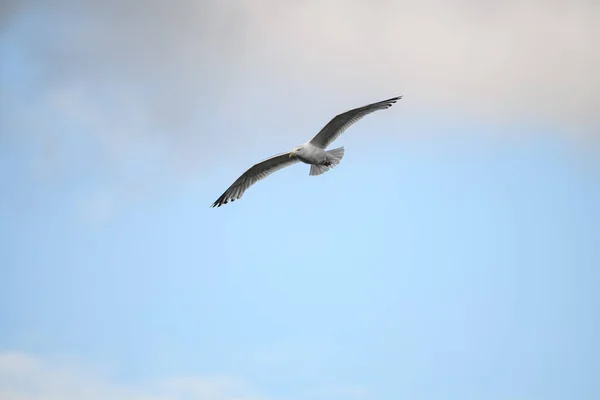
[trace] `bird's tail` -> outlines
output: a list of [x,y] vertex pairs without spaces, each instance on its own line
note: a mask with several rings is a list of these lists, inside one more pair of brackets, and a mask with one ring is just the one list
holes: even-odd
[[314,175],[319,175],[338,165],[342,159],[344,155],[344,148],[340,147],[326,152],[327,164],[315,165],[311,165],[309,175],[313,176]]

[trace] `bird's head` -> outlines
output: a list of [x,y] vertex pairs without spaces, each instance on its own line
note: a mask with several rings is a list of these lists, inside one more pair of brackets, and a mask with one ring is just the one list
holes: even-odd
[[291,158],[302,154],[304,150],[304,148],[300,146],[299,146],[295,148],[290,152],[289,157]]

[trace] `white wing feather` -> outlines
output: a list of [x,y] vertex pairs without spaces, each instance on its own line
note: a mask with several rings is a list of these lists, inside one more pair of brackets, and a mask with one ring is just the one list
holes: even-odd
[[241,198],[246,190],[252,185],[276,171],[298,162],[296,157],[289,158],[290,152],[279,154],[260,162],[254,165],[241,175],[210,207],[219,207],[224,204],[226,204],[230,201],[234,201]]
[[374,103],[345,112],[336,116],[326,125],[322,129],[310,142],[311,144],[324,149],[343,133],[349,127],[367,115],[378,110],[386,109],[390,107],[398,100],[402,98],[402,96],[398,96],[390,99]]

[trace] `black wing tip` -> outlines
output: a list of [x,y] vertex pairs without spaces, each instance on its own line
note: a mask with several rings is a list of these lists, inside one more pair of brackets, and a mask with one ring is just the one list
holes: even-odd
[[220,207],[224,204],[227,204],[228,200],[225,194],[224,194],[218,198],[210,207],[212,208],[216,207]]
[[212,208],[216,207],[220,207],[223,205],[228,203],[229,202],[233,202],[237,199],[235,198],[227,197],[224,195],[223,195],[213,203],[210,207]]
[[384,102],[388,102],[393,104],[394,103],[398,100],[402,99],[403,97],[403,95],[399,95],[401,96],[398,96],[391,98],[387,100],[384,100]]
[[399,100],[403,98],[403,95],[401,95],[385,100],[384,100],[378,103],[382,105],[384,109],[386,109],[390,107],[398,101],[396,100]]

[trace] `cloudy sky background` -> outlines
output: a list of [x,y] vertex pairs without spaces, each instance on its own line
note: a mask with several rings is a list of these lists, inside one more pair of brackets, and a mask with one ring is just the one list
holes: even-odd
[[[600,369],[599,323],[600,207],[600,74],[600,4],[596,1],[311,1],[5,1],[0,1],[0,196],[0,398],[11,400],[102,398],[153,399],[331,399],[462,398],[596,399],[600,394],[595,372]],[[301,165],[282,171],[251,188],[241,201],[214,211],[208,207],[240,173],[255,162],[307,140],[336,113],[397,95],[405,97],[389,110],[368,116],[335,142],[347,148],[341,167],[315,179]]]

